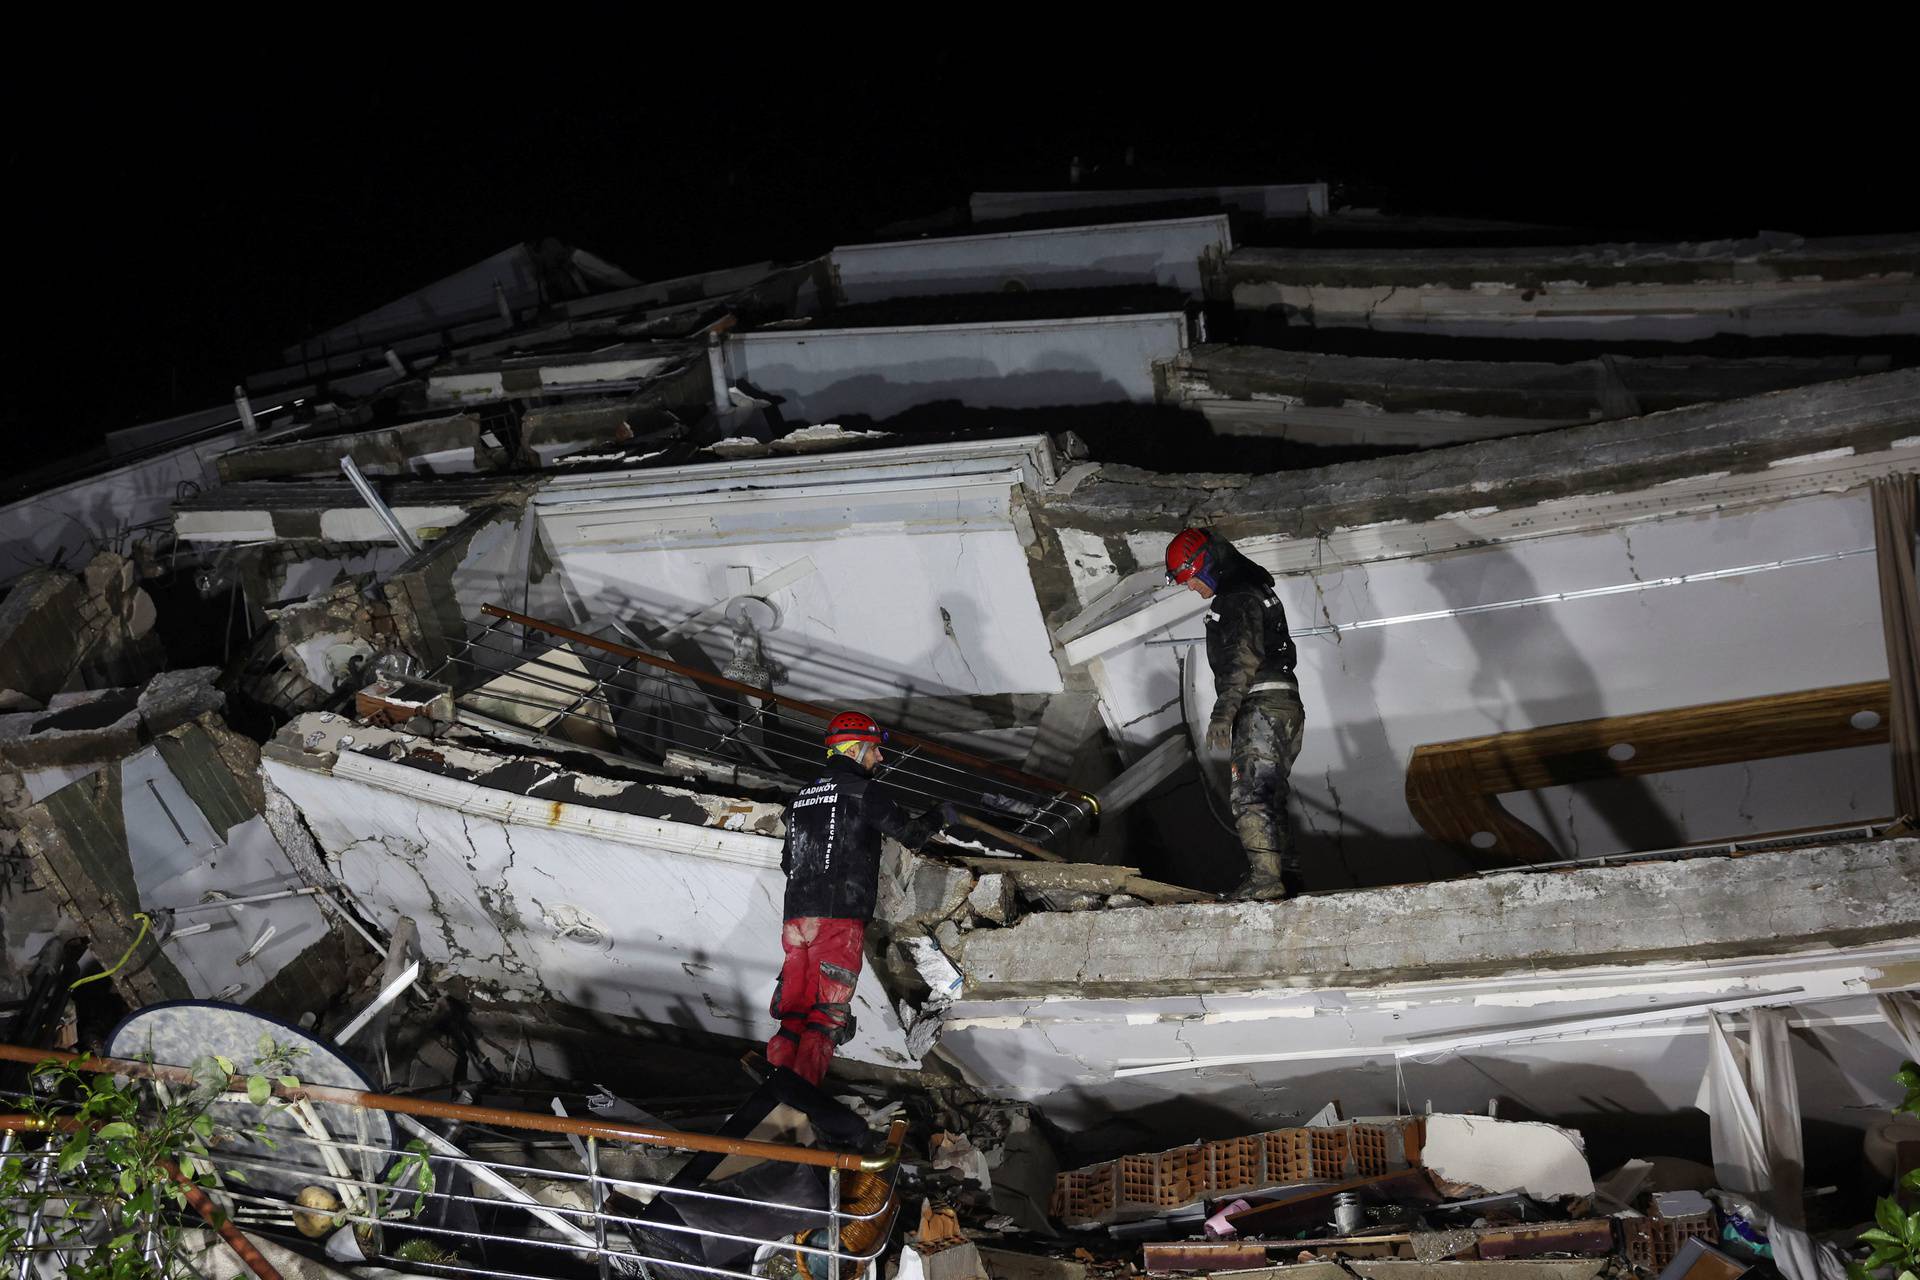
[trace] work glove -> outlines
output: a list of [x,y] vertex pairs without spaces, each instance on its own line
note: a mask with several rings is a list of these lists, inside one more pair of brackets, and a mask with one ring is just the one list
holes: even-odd
[[1230,721],[1215,720],[1210,723],[1205,736],[1205,743],[1209,750],[1222,755],[1230,754],[1232,744],[1232,726]]
[[957,805],[950,801],[942,801],[939,806],[939,814],[945,826],[950,827],[955,827],[963,825],[963,814]]

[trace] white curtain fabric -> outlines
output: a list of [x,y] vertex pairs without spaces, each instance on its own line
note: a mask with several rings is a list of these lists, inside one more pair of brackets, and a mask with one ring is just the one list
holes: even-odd
[[1729,1030],[1723,1013],[1709,1014],[1708,1062],[1702,1097],[1711,1119],[1711,1140],[1717,1185],[1750,1201],[1768,1219],[1764,1224],[1779,1268],[1788,1280],[1845,1280],[1845,1263],[1835,1251],[1813,1244],[1804,1227],[1804,1156],[1798,1095],[1789,1037],[1790,1010],[1758,1009],[1749,1012],[1749,1041],[1743,1046]]
[[1920,999],[1911,992],[1897,992],[1892,994],[1877,996],[1876,1001],[1879,1011],[1900,1037],[1907,1058],[1920,1062]]

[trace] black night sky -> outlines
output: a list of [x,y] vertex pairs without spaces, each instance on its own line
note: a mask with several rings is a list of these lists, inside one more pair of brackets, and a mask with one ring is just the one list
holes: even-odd
[[[1146,71],[1120,55],[945,49],[893,58],[897,70],[877,78],[845,50],[811,59],[769,42],[647,50],[612,36],[602,51],[575,29],[562,40],[500,28],[493,42],[453,53],[390,42],[375,59],[336,50],[193,62],[124,49],[64,85],[62,102],[28,79],[9,85],[9,173],[23,233],[15,239],[14,345],[4,417],[17,466],[87,446],[100,432],[220,403],[241,374],[273,364],[277,348],[517,241],[550,235],[590,249],[645,280],[764,258],[800,259],[893,222],[962,203],[971,189],[1062,186],[1076,154],[1105,186],[1329,179],[1353,203],[1406,211],[1557,222],[1647,239],[1747,235],[1762,228],[1821,234],[1913,230],[1911,111],[1896,83],[1836,67],[1829,88],[1763,86],[1735,61],[1724,83],[1706,83],[1684,66],[1651,64],[1630,76],[1506,65],[1361,76],[1352,46],[1330,51],[1320,72],[1293,74],[1307,50],[1269,51],[1236,72],[1216,44],[1207,65]],[[1128,146],[1136,167],[1118,176]]]

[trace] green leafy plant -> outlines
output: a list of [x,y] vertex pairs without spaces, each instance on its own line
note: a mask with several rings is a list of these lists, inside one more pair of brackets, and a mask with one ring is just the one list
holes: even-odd
[[[1896,1280],[1920,1280],[1920,1212],[1904,1213],[1897,1196],[1878,1199],[1876,1204],[1875,1227],[1861,1233],[1860,1242],[1870,1247],[1869,1258],[1849,1269],[1855,1280],[1862,1280],[1888,1266],[1895,1268]],[[1894,1079],[1905,1091],[1904,1100],[1894,1108],[1896,1114],[1920,1115],[1920,1066],[1908,1061]],[[1908,1172],[1899,1183],[1897,1193],[1920,1194],[1920,1168]]]
[[[30,1131],[0,1158],[0,1256],[13,1257],[26,1247],[56,1247],[66,1254],[66,1275],[77,1280],[173,1280],[181,1231],[203,1220],[190,1203],[189,1190],[218,1192],[222,1185],[212,1152],[244,1139],[274,1149],[266,1120],[302,1102],[275,1095],[274,1086],[296,1093],[302,1088],[294,1069],[305,1050],[261,1037],[253,1061],[243,1070],[223,1055],[206,1055],[188,1067],[189,1084],[91,1072],[80,1062],[45,1061],[32,1071],[32,1092],[0,1107],[28,1116]],[[387,1210],[386,1218],[415,1216],[435,1185],[425,1142],[415,1140],[387,1172],[385,1193],[397,1202],[411,1192],[412,1206]],[[262,1118],[239,1128],[221,1121],[212,1104],[238,1090],[260,1111]],[[381,1218],[382,1190],[371,1194],[371,1217]],[[216,1206],[214,1226],[225,1222]]]
[[167,1275],[153,1260],[168,1256],[178,1235],[174,1214],[188,1205],[188,1187],[217,1188],[217,1176],[203,1157],[215,1130],[203,1097],[164,1100],[149,1082],[81,1071],[77,1066],[47,1061],[34,1070],[35,1091],[13,1105],[47,1135],[45,1150],[35,1151],[23,1144],[0,1162],[0,1199],[13,1211],[0,1225],[0,1256],[10,1256],[28,1244],[29,1223],[38,1215],[40,1240],[69,1249],[66,1275],[77,1280],[140,1280]]
[[413,1192],[413,1203],[406,1208],[393,1210],[386,1216],[400,1218],[416,1215],[434,1188],[436,1179],[428,1160],[430,1149],[424,1140],[416,1138],[407,1144],[401,1156],[385,1173],[383,1181],[395,1191],[396,1203],[410,1188]]

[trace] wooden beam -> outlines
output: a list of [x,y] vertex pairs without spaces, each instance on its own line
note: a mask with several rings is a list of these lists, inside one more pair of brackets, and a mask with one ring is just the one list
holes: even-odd
[[1553,860],[1559,856],[1545,837],[1506,811],[1497,798],[1502,794],[1605,779],[1645,776],[1669,771],[1819,752],[1889,742],[1889,685],[1876,681],[1567,723],[1416,747],[1409,762],[1405,788],[1410,811],[1429,836],[1458,848],[1483,865],[1509,865]]

